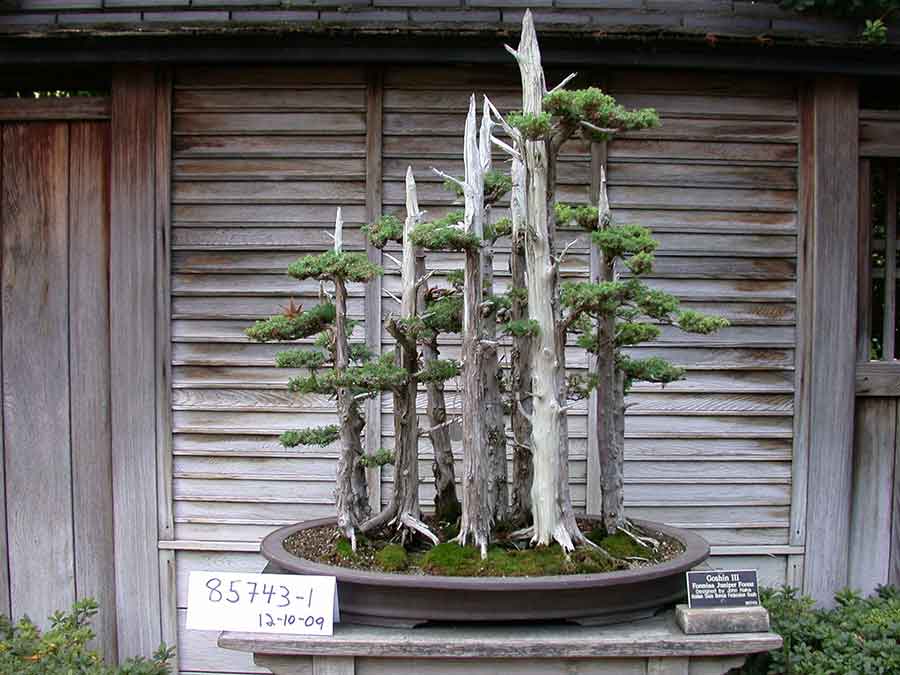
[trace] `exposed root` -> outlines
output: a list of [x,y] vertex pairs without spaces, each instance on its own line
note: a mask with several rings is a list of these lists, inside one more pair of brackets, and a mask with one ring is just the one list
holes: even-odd
[[594,542],[592,541],[582,534],[578,539],[578,543],[585,546],[598,553],[607,560],[613,562],[620,562],[620,559],[614,556]]
[[657,539],[645,535],[643,536],[638,534],[634,531],[630,530],[628,526],[623,524],[619,527],[619,531],[624,533],[639,545],[649,548],[654,551],[658,550],[660,543]]
[[509,535],[509,540],[531,540],[534,535],[534,529],[533,525],[514,531]]
[[433,546],[440,543],[439,539],[424,523],[407,512],[403,512],[392,522],[397,522],[398,529],[403,526],[417,532],[432,542]]

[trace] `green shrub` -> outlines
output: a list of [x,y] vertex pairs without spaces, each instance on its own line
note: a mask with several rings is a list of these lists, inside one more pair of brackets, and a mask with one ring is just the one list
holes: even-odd
[[868,599],[850,591],[842,591],[835,596],[838,605],[831,610],[815,609],[813,599],[800,596],[796,589],[785,587],[779,590],[764,589],[761,594],[762,603],[770,612],[773,630],[784,638],[783,649],[751,657],[740,672],[746,675],[842,675],[846,674],[883,675],[900,673],[900,591],[894,587],[881,587]]
[[4,616],[0,616],[0,675],[168,675],[170,671],[169,662],[175,652],[162,644],[151,659],[139,658],[130,659],[117,667],[104,664],[99,654],[86,645],[96,636],[90,625],[90,620],[98,611],[97,603],[91,599],[85,599],[75,603],[69,613],[59,612],[50,617],[51,627],[43,633],[27,616],[14,624]]

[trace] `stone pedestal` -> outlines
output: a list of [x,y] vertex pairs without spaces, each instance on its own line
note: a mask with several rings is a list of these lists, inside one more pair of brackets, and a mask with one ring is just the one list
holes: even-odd
[[677,605],[676,610],[676,622],[685,634],[694,635],[725,633],[765,632],[770,630],[769,612],[762,606],[748,607],[716,608],[690,608],[686,605]]
[[771,632],[712,635],[685,635],[676,624],[672,611],[644,621],[600,627],[583,627],[567,625],[476,625],[399,629],[337,624],[333,638],[226,632],[220,635],[219,647],[253,653],[256,664],[269,670],[275,675],[720,675],[742,664],[748,655],[781,647],[781,638]]

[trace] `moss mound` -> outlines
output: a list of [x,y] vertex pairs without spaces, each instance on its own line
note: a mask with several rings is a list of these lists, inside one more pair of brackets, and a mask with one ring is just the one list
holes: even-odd
[[376,562],[381,569],[388,572],[396,572],[406,570],[409,564],[409,558],[404,546],[397,544],[388,544],[377,552],[375,555]]

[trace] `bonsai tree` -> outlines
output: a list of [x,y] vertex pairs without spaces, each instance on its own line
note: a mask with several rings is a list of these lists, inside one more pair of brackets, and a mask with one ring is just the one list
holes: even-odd
[[340,440],[335,497],[339,526],[355,548],[357,532],[370,516],[365,469],[371,462],[386,463],[393,459],[386,452],[369,459],[364,453],[360,439],[365,423],[359,404],[361,398],[406,385],[407,373],[389,358],[374,360],[363,345],[350,345],[348,334],[353,324],[347,318],[347,282],[365,282],[382,273],[381,269],[369,262],[366,254],[343,251],[343,222],[339,208],[335,221],[333,251],[301,258],[289,266],[287,274],[298,280],[314,279],[333,284],[334,294],[330,298],[323,288],[319,304],[307,310],[290,303],[283,313],[257,323],[245,331],[249,339],[260,342],[296,340],[318,335],[315,350],[295,348],[277,353],[276,362],[279,368],[306,368],[307,374],[292,378],[287,385],[292,392],[322,394],[335,397],[339,424],[285,432],[279,440],[286,447],[313,445],[326,446]]
[[[292,277],[332,283],[335,292],[309,311],[294,307],[247,330],[255,340],[293,340],[319,333],[319,351],[293,350],[278,355],[279,365],[308,368],[309,374],[291,380],[291,390],[333,395],[341,425],[284,434],[285,445],[341,443],[336,499],[339,526],[355,548],[355,535],[393,526],[403,544],[413,536],[440,541],[422,517],[418,495],[418,438],[430,434],[435,451],[436,507],[441,518],[452,519],[459,508],[458,544],[475,546],[485,559],[499,524],[511,519],[523,527],[511,536],[542,547],[555,543],[566,553],[581,545],[597,548],[577,524],[569,486],[567,413],[571,399],[597,389],[604,530],[610,535],[622,530],[643,545],[655,543],[627,525],[623,505],[624,396],[634,380],[669,383],[684,372],[659,358],[634,359],[626,349],[659,336],[661,322],[692,332],[711,333],[727,322],[680,309],[676,297],[648,286],[639,278],[652,269],[656,244],[644,226],[613,223],[603,168],[598,205],[555,204],[557,156],[563,144],[577,134],[591,141],[612,139],[615,133],[659,124],[655,110],[627,110],[599,89],[564,90],[572,76],[548,92],[531,14],[526,11],[519,48],[508,48],[519,64],[523,93],[523,109],[504,118],[486,97],[479,128],[474,95],[470,100],[463,138],[464,177],[457,178],[436,170],[464,198],[465,210],[423,223],[411,167],[406,173],[406,220],[387,215],[365,229],[375,245],[402,243],[401,259],[387,254],[401,269],[399,316],[387,319],[386,327],[397,343],[396,353],[373,358],[349,345],[346,311],[346,282],[365,282],[381,272],[362,254],[342,251],[340,211],[335,225],[335,251],[301,259],[288,268]],[[395,426],[395,451],[365,456],[359,439],[364,425],[357,401],[383,391],[393,392]],[[577,225],[588,231],[601,260],[598,282],[560,283],[560,266],[576,240],[559,247],[557,225]],[[462,373],[463,466],[461,504],[457,501],[443,382]],[[506,463],[506,426],[500,388],[499,336],[512,336],[512,361],[508,387],[514,451],[511,512]],[[424,251],[461,251],[466,258],[461,281],[456,277],[451,288],[428,288]],[[364,469],[368,464],[394,462],[394,491],[388,506],[375,516],[369,516]],[[504,297],[493,293],[493,248],[498,238],[511,233],[511,288]],[[587,375],[573,376],[566,369],[565,348],[569,334],[597,359]],[[462,332],[462,364],[439,358],[438,335]],[[420,432],[415,396],[420,383],[427,385],[430,428]],[[511,157],[511,177],[492,170],[491,147],[497,146]],[[505,193],[510,193],[510,218],[491,223],[491,206]],[[498,126],[506,132],[505,141],[493,133]]]

